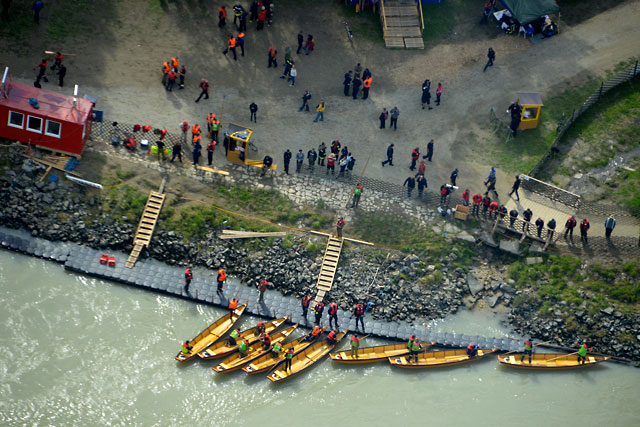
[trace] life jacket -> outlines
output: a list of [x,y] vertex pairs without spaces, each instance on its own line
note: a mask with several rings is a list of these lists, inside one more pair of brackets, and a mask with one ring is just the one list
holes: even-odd
[[436,94],[439,95],[441,95],[443,91],[443,88],[440,84],[436,90]]
[[259,322],[257,325],[257,329],[261,331],[264,331],[265,329],[265,323],[263,322]]
[[236,310],[238,306],[238,300],[234,298],[234,299],[231,300],[229,304],[229,309]]
[[218,131],[220,122],[217,120],[216,120],[212,123],[212,127],[211,125],[213,131]]
[[357,348],[359,347],[359,343],[360,339],[354,335],[351,339],[351,347],[353,348]]
[[301,303],[303,307],[308,307],[311,299],[309,296],[305,296],[304,298],[303,296]]
[[213,123],[215,115],[214,117],[213,113],[209,113],[207,116],[207,122],[209,125]]
[[160,139],[163,139],[166,135],[168,131],[168,129],[163,129],[161,130],[160,131]]
[[214,152],[216,145],[216,141],[211,141],[207,146],[207,151],[210,152]]
[[576,226],[576,220],[574,217],[570,217],[567,221],[566,223],[566,227],[572,229]]
[[172,66],[177,69],[179,65],[179,62],[177,58],[173,57],[171,59]]
[[468,201],[470,196],[470,193],[468,191],[464,191],[466,192],[463,192],[462,196],[463,200]]
[[467,350],[472,351],[476,350],[475,349],[475,345],[473,344],[469,344],[467,348]]
[[181,125],[181,129],[183,132],[187,132],[189,128],[189,125],[187,121],[185,120],[184,120]]
[[181,353],[186,354],[188,354],[190,350],[189,350],[188,346],[189,347],[188,343],[186,341],[182,343]]
[[235,339],[239,337],[240,335],[240,331],[238,329],[234,329],[230,334],[231,337]]
[[277,54],[277,49],[273,46],[269,48],[269,56],[274,59],[276,58]]
[[63,58],[63,55],[61,53],[57,53],[55,57],[56,63],[61,63]]
[[141,125],[139,124],[134,124],[133,129],[134,132],[137,132],[141,130]]
[[272,351],[279,353],[282,349],[281,343],[277,342],[273,344]]
[[447,189],[448,188],[444,185],[443,185],[440,190],[441,194],[442,195],[446,196],[448,194]]
[[527,351],[531,351],[532,347],[532,342],[530,340],[526,340],[525,343],[525,350]]
[[193,138],[193,142],[195,143],[199,143],[201,140],[201,135],[199,134],[195,134]]
[[346,221],[342,218],[340,218],[337,222],[337,226],[341,228],[344,226],[345,222]]
[[193,279],[193,275],[191,270],[190,269],[186,269],[185,272],[185,279],[190,280],[192,280]]
[[227,276],[225,270],[221,268],[218,272],[218,280],[221,281],[225,281]]
[[128,148],[132,150],[135,148],[136,144],[136,140],[132,138],[127,138],[126,141],[127,141],[124,145]]
[[415,341],[412,341],[411,344],[411,351],[415,352],[420,350],[422,347],[420,343]]
[[410,349],[412,348],[414,340],[415,340],[415,337],[413,336],[411,337],[410,337],[407,344],[407,348]]
[[499,205],[498,206],[498,202],[494,201],[490,203],[490,209],[491,211],[495,211],[497,210]]
[[585,231],[589,229],[590,227],[589,220],[587,219],[583,219],[581,222],[580,226],[581,230],[585,230]]
[[239,348],[240,351],[245,352],[247,349],[249,344],[247,340],[245,339],[243,339],[238,348]]
[[294,354],[294,350],[292,346],[288,351],[286,355],[284,356],[289,360],[293,358]]
[[369,77],[365,79],[364,78],[363,85],[366,88],[370,88],[372,83],[372,79],[373,78]]
[[337,314],[338,308],[337,304],[333,303],[332,303],[328,312],[330,315],[334,315]]
[[579,355],[582,357],[586,357],[588,350],[588,346],[587,348],[586,344],[583,344],[578,351],[578,355]]
[[149,132],[152,128],[152,126],[150,125],[144,125],[142,128],[143,132]]
[[198,124],[194,124],[192,127],[192,133],[195,134],[199,134],[201,129],[199,125]]
[[473,199],[473,203],[476,204],[480,204],[482,201],[482,196],[479,195],[481,194],[474,194]]
[[312,336],[317,337],[321,332],[322,330],[317,324],[313,329],[311,333]]
[[168,74],[170,70],[170,68],[169,63],[165,61],[163,64],[163,72],[164,74]]
[[327,339],[330,340],[335,341],[337,336],[336,332],[332,330],[328,335]]
[[228,41],[228,45],[230,48],[234,48],[235,47],[237,42],[235,37],[231,37]]
[[226,9],[221,6],[219,9],[219,18],[223,19],[226,18],[227,14]]
[[314,310],[316,313],[320,313],[322,312],[324,308],[324,304],[323,303],[319,303],[315,306]]
[[244,39],[245,35],[244,33],[239,33],[237,39],[239,44],[243,44],[244,43]]
[[483,199],[483,205],[488,207],[490,204],[491,200],[490,198],[485,196]]
[[268,333],[266,334],[265,334],[262,340],[263,343],[269,345],[271,344],[271,338]]
[[358,316],[363,316],[364,314],[364,308],[362,304],[357,304],[355,310],[355,315]]
[[419,153],[418,151],[414,149],[411,154],[412,161],[413,160],[417,160],[419,157]]

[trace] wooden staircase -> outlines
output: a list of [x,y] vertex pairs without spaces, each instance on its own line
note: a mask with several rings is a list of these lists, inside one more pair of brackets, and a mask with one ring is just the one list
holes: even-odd
[[424,23],[422,15],[421,1],[416,2],[409,0],[387,0],[386,2],[381,1],[380,17],[384,36],[385,44],[387,48],[411,48],[424,49],[424,42],[422,38],[422,32],[424,29]]
[[317,285],[317,293],[314,302],[316,304],[324,299],[325,296],[331,289],[337,268],[340,255],[343,244],[343,239],[330,236],[326,248],[318,278]]
[[153,233],[155,227],[166,195],[160,192],[151,191],[146,204],[134,238],[134,246],[125,264],[127,268],[133,268],[143,248],[149,246]]

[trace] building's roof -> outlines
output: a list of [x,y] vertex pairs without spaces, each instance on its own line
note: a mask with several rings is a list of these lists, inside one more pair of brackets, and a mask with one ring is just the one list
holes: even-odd
[[[14,82],[7,84],[8,98],[0,96],[0,105],[20,111],[31,112],[36,115],[43,116],[49,119],[64,122],[69,122],[83,125],[92,108],[92,102],[88,100],[78,97],[75,107],[73,104],[73,96],[59,93]],[[36,109],[28,103],[29,98],[36,98],[40,108]]]

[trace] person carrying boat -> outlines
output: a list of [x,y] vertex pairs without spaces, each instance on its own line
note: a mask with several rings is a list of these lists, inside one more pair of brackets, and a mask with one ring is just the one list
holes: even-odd
[[238,301],[236,297],[234,297],[229,303],[230,316],[232,316],[235,310],[237,309],[238,305]]
[[523,362],[525,355],[529,354],[528,355],[529,364],[531,364],[532,358],[532,352],[533,346],[531,338],[530,338],[525,341],[524,347],[524,351],[521,357],[521,362]]
[[237,344],[237,340],[241,335],[240,331],[238,329],[234,329],[230,334],[228,340],[228,345],[230,346],[234,346]]
[[333,344],[332,345],[337,343],[337,333],[333,330],[331,330],[328,335],[326,339],[329,344]]
[[353,334],[352,338],[351,339],[351,357],[359,358],[358,357],[358,352],[360,339],[357,334]]
[[271,355],[273,358],[277,358],[278,357],[280,352],[283,351],[283,348],[280,342],[274,342],[271,351]]
[[183,354],[187,354],[191,351],[193,347],[189,345],[191,341],[187,340],[182,343],[181,353]]
[[238,350],[241,356],[242,357],[246,357],[247,354],[247,350],[249,346],[249,343],[246,338],[243,338],[238,347]]
[[269,334],[267,333],[265,333],[261,340],[262,344],[263,350],[268,350],[271,346],[271,338]]
[[261,335],[265,333],[266,327],[265,323],[261,321],[262,322],[258,322],[256,329],[256,335],[260,336]]
[[287,371],[291,370],[292,360],[292,359],[294,355],[294,348],[293,346],[289,348],[285,356],[285,371]]
[[301,301],[302,313],[304,319],[306,324],[306,321],[308,310],[310,303],[311,297],[307,295],[305,295],[302,299]]
[[467,348],[467,354],[469,358],[472,358],[477,356],[478,352],[478,347],[474,344],[469,344]]
[[315,324],[318,325],[320,324],[320,320],[324,309],[325,304],[323,302],[319,302],[314,308],[315,320]]
[[577,359],[579,363],[584,364],[586,360],[587,352],[593,350],[593,348],[588,348],[586,343],[583,343],[583,344],[580,348],[577,353]]
[[360,303],[355,306],[354,310],[354,314],[356,318],[356,331],[358,328],[358,323],[359,321],[362,326],[362,332],[364,333],[365,331],[363,319],[364,313],[364,307],[362,303]]
[[335,329],[339,329],[338,319],[337,315],[338,309],[338,305],[335,303],[331,303],[329,307],[328,313],[329,317],[329,326],[331,329],[333,322],[334,320],[337,328]]
[[416,364],[418,361],[418,355],[422,347],[418,339],[414,337],[414,339],[410,341],[410,345],[411,343],[409,358],[408,357],[409,364],[414,356]]

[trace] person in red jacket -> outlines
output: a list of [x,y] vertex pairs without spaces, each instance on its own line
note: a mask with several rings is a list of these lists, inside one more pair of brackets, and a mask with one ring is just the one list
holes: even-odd
[[479,216],[479,210],[483,199],[481,195],[479,193],[475,193],[473,196],[472,201],[473,199],[472,215]]
[[470,190],[466,188],[462,195],[463,203],[464,206],[469,206],[470,192]]
[[581,240],[585,245],[588,244],[588,239],[587,234],[590,227],[589,220],[585,218],[580,222],[580,226]]
[[571,239],[573,238],[573,229],[576,227],[577,223],[575,216],[572,216],[566,221],[565,226],[565,232],[564,237],[566,238],[568,234]]
[[319,302],[314,308],[315,319],[315,323],[316,325],[320,325],[320,321],[325,304],[323,302]]
[[364,307],[362,303],[360,303],[355,306],[354,310],[354,314],[356,318],[356,330],[358,329],[358,325],[359,321],[362,327],[362,331],[364,334],[365,330],[363,318],[365,311]]
[[499,205],[497,201],[492,201],[489,206],[489,217],[490,219],[494,218],[497,219],[498,213],[497,213]]
[[258,287],[259,297],[258,302],[262,302],[264,297],[264,294],[267,289],[268,285],[268,283],[266,279],[262,279],[259,284]]
[[185,271],[185,276],[184,274],[185,280],[185,284],[184,288],[187,293],[188,291],[188,289],[191,282],[193,278],[193,274],[191,268],[187,268]]
[[416,164],[420,154],[419,152],[419,148],[417,147],[412,151],[411,156],[411,163],[410,170],[415,170]]
[[262,7],[258,17],[257,31],[261,30],[264,28],[264,24],[266,20],[267,14],[266,9],[263,5]]
[[219,19],[218,26],[220,28],[226,25],[226,18],[227,14],[226,9],[224,5],[221,5],[219,9],[218,15]]
[[486,194],[482,200],[483,207],[483,211],[482,212],[483,216],[486,216],[489,206],[491,202],[490,196],[489,198]]
[[305,323],[306,321],[309,305],[310,305],[311,297],[307,295],[304,295],[301,301],[302,312],[303,318],[305,319]]
[[336,325],[336,329],[339,329],[338,319],[337,315],[338,309],[338,305],[335,303],[331,303],[329,307],[328,313],[329,317],[329,325],[331,329],[334,321]]

